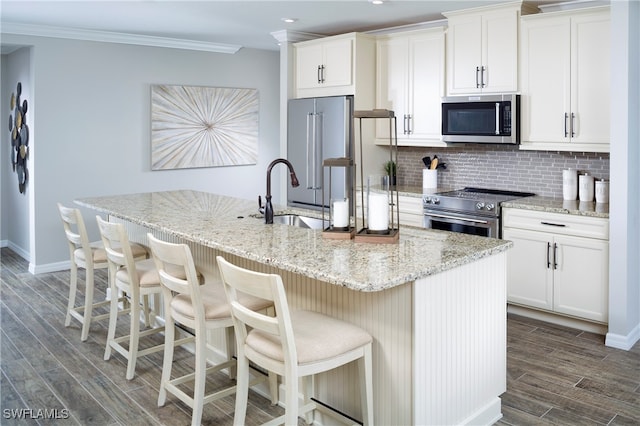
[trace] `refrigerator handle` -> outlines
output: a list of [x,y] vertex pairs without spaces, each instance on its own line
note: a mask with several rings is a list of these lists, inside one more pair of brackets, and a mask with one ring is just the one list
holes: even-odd
[[319,118],[321,121],[322,115],[319,113],[308,113],[307,118],[307,126],[306,155],[307,159],[306,172],[306,189],[322,189],[318,184],[318,172],[320,163],[321,153],[318,152],[318,148],[322,146],[321,141],[318,140],[321,136],[322,123],[318,123]]

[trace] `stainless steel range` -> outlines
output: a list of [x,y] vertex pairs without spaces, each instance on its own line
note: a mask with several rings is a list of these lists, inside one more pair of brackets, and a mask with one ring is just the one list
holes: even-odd
[[437,193],[423,196],[424,226],[428,228],[459,232],[496,238],[500,238],[501,202],[536,195],[532,193],[487,189],[483,188],[465,187],[464,189]]

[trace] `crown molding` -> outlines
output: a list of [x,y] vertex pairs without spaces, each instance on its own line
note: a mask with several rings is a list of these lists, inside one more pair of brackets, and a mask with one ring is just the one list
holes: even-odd
[[218,53],[234,54],[243,47],[239,45],[224,44],[172,38],[139,35],[123,33],[77,29],[14,23],[3,23],[0,30],[2,34],[11,34],[58,38],[126,44],[202,51]]

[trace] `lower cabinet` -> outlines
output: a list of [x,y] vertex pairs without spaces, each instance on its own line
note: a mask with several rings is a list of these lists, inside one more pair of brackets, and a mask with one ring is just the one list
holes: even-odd
[[503,239],[514,241],[514,247],[508,251],[507,262],[508,302],[597,322],[607,323],[608,319],[608,266],[609,260],[608,219],[509,208],[503,210]]

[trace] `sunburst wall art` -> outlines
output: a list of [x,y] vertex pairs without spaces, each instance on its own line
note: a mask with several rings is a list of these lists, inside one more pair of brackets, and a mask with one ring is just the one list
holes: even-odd
[[258,152],[259,104],[258,91],[254,89],[159,85],[151,85],[151,144],[152,170],[158,170],[256,164]]

